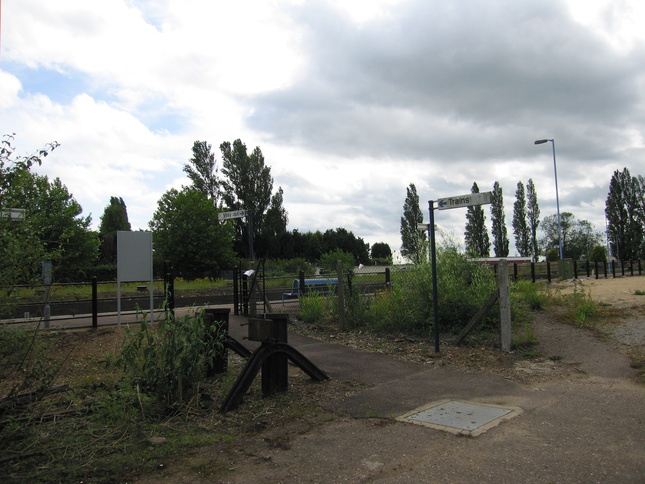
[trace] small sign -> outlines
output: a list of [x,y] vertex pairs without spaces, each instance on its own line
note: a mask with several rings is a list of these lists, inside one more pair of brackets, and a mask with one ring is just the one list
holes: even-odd
[[465,195],[445,198],[437,200],[439,210],[444,210],[478,205],[491,204],[492,192],[483,192],[479,193],[472,193]]
[[428,223],[417,223],[417,229],[420,230],[429,230],[430,226],[430,224]]
[[25,209],[11,208],[7,208],[9,209],[0,210],[0,217],[18,221],[25,219]]
[[220,221],[239,218],[242,218],[246,216],[246,210],[235,210],[237,211],[222,212],[218,213],[218,220]]

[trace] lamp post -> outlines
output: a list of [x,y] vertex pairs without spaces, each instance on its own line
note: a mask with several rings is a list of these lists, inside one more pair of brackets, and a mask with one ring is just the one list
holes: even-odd
[[559,257],[562,261],[563,257],[563,247],[562,234],[560,213],[559,202],[558,181],[557,174],[557,169],[555,149],[555,144],[554,139],[542,139],[534,141],[534,145],[542,144],[547,142],[551,142],[552,144],[553,157],[555,182],[556,196],[557,220],[558,226],[559,252]]

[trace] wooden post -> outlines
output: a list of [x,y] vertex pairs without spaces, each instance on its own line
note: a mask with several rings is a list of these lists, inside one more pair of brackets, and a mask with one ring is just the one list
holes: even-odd
[[510,287],[508,269],[508,263],[506,259],[502,259],[499,263],[498,271],[497,271],[499,291],[500,310],[501,330],[501,342],[502,350],[510,353],[512,340],[511,321],[510,292]]
[[339,324],[339,328],[341,331],[345,329],[345,307],[344,290],[343,273],[342,262],[339,260],[337,263],[338,297],[338,306]]

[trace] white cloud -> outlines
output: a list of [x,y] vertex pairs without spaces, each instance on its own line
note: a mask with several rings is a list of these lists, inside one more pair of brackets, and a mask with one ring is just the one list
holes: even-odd
[[[627,166],[634,174],[644,174],[645,70],[643,63],[645,8],[636,0],[579,2],[572,0],[430,2],[411,0],[301,2],[297,0],[206,2],[199,0],[62,0],[54,2],[8,0],[4,2],[0,80],[0,122],[5,132],[17,132],[17,144],[28,152],[56,139],[62,144],[40,169],[49,176],[59,176],[96,223],[111,195],[124,197],[133,226],[145,228],[163,191],[186,182],[181,169],[195,140],[207,140],[219,155],[218,144],[240,138],[250,147],[260,145],[278,186],[283,186],[291,227],[301,231],[345,227],[371,243],[385,241],[398,247],[400,218],[407,185],[415,182],[426,214],[427,200],[467,193],[475,180],[484,192],[498,179],[503,185],[509,231],[516,183],[535,179],[543,216],[556,210],[552,158],[549,147],[532,145],[536,138],[556,138],[561,207],[604,228],[603,206],[612,172]],[[443,212],[437,223],[461,237],[465,221],[465,210]]]

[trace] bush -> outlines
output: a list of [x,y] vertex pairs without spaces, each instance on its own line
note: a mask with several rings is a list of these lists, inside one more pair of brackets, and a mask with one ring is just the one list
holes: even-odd
[[206,378],[207,369],[213,367],[216,356],[223,347],[220,335],[216,333],[217,325],[207,329],[203,316],[203,310],[176,320],[169,314],[156,330],[143,318],[140,331],[135,332],[128,328],[124,342],[120,361],[124,369],[144,393],[154,396],[168,409],[175,409],[180,406],[188,405],[199,393],[200,387]]

